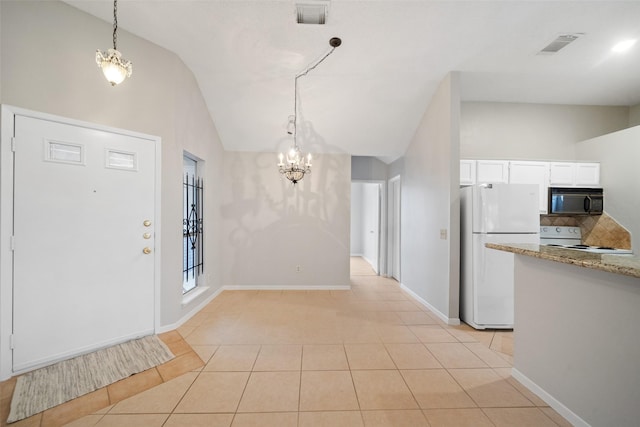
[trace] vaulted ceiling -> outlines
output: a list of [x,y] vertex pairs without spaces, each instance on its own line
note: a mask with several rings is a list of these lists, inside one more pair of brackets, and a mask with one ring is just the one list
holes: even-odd
[[[462,100],[479,101],[631,106],[640,104],[640,1],[529,1],[331,0],[326,25],[296,24],[296,2],[275,0],[119,0],[118,5],[118,27],[175,52],[194,73],[226,150],[281,151],[290,145],[286,132],[288,116],[293,114],[294,76],[329,50],[329,38],[339,36],[344,43],[316,69],[299,79],[299,143],[306,152],[343,152],[355,155],[371,155],[389,161],[401,156],[410,141],[436,87],[449,71],[460,71]],[[66,0],[68,4],[112,23],[113,0]],[[538,53],[559,35],[582,32],[577,40],[553,55]],[[611,47],[622,39],[638,39],[638,43],[626,54],[612,54]],[[126,44],[118,44],[125,57],[135,62],[136,58],[126,57]],[[298,3],[313,3],[318,0],[302,0]],[[135,73],[133,78],[141,79],[145,76]]]

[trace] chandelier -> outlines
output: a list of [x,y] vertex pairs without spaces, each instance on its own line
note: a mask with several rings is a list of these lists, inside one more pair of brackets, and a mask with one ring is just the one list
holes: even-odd
[[122,58],[121,54],[117,49],[117,0],[114,0],[114,10],[113,14],[114,18],[113,31],[113,49],[108,49],[107,54],[98,49],[95,56],[96,62],[101,69],[105,77],[110,84],[114,86],[122,82],[126,77],[130,77],[132,74],[132,63],[129,61]]
[[278,165],[279,171],[286,178],[294,185],[303,179],[305,175],[311,172],[311,161],[312,157],[310,153],[304,156],[297,144],[297,115],[298,103],[297,99],[298,91],[298,79],[307,75],[310,71],[314,69],[330,55],[331,55],[336,48],[341,45],[341,38],[334,37],[330,39],[329,43],[331,48],[323,57],[311,64],[304,70],[295,76],[294,83],[294,114],[289,117],[289,122],[287,128],[287,133],[293,136],[293,145],[286,155],[282,153],[279,154],[279,161]]

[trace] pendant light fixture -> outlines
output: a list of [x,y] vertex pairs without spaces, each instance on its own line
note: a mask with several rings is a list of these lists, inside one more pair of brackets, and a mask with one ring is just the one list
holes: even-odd
[[108,49],[107,54],[98,49],[96,52],[96,62],[101,69],[105,77],[110,84],[114,86],[122,82],[126,77],[130,77],[132,74],[132,63],[129,61],[122,58],[121,54],[117,49],[117,29],[118,25],[117,20],[117,0],[114,0],[114,10],[113,14],[114,18],[113,31],[113,49]]
[[331,48],[325,55],[315,62],[311,64],[304,70],[295,76],[294,83],[294,114],[290,116],[287,128],[287,133],[293,135],[293,145],[286,155],[282,153],[279,154],[279,161],[278,165],[279,171],[282,174],[294,185],[303,179],[305,175],[311,172],[311,163],[312,157],[310,153],[305,156],[301,151],[297,143],[297,111],[298,103],[297,99],[298,91],[298,79],[307,75],[310,71],[314,69],[330,55],[331,55],[336,48],[341,45],[341,38],[334,37],[330,39],[329,43]]

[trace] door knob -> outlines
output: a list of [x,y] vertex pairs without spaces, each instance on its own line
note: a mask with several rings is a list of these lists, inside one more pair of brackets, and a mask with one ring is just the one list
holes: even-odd
[[147,227],[151,226],[151,221],[149,220],[144,220],[143,224],[146,228]]
[[146,254],[150,254],[152,252],[151,248],[147,247],[146,246],[143,250],[143,253]]
[[151,238],[151,234],[149,233],[144,233],[143,236],[144,239],[149,239]]

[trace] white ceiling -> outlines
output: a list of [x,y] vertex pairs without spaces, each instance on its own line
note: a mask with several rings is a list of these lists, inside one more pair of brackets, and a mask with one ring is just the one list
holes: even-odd
[[[449,71],[460,70],[462,100],[595,105],[635,105],[640,104],[640,1],[464,1],[332,0],[326,26],[295,24],[295,1],[239,0],[119,0],[118,5],[119,27],[175,52],[195,74],[225,149],[247,151],[283,151],[292,143],[286,133],[287,117],[293,113],[294,76],[329,50],[329,39],[337,35],[344,43],[316,69],[299,80],[299,143],[305,152],[344,152],[354,155],[371,155],[389,161],[403,155],[437,86]],[[113,0],[67,0],[69,4],[111,23]],[[579,39],[555,55],[537,55],[541,49],[562,33],[585,33]],[[639,39],[633,50],[626,54],[612,54],[610,49],[617,41],[628,38]],[[118,43],[124,57],[135,63],[136,59],[127,56],[126,44]],[[133,78],[142,80],[145,76],[134,72]]]

